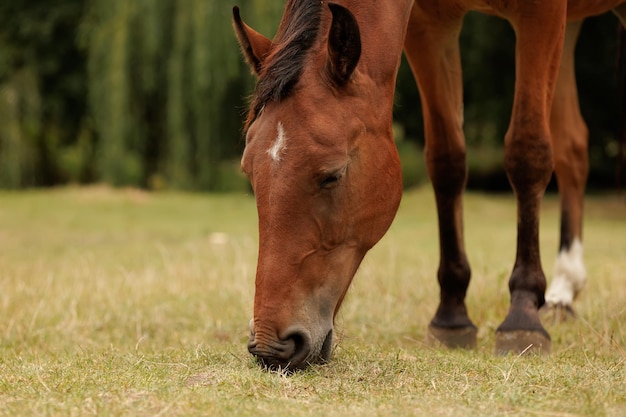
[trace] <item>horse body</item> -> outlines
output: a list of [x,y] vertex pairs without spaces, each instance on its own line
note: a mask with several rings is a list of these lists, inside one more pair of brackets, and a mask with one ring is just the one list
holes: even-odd
[[[429,327],[431,336],[449,346],[474,346],[477,330],[468,315],[464,300],[471,275],[463,240],[462,197],[467,175],[464,137],[461,69],[458,38],[465,13],[476,9],[508,18],[517,33],[515,96],[510,126],[505,138],[505,168],[518,202],[518,233],[516,259],[509,283],[512,307],[497,331],[496,351],[522,351],[530,345],[541,351],[549,351],[551,339],[539,321],[538,309],[545,304],[546,283],[539,254],[539,206],[548,181],[555,169],[562,197],[563,215],[559,277],[548,293],[549,304],[568,305],[585,282],[582,260],[582,197],[587,173],[586,129],[578,108],[573,69],[573,51],[579,28],[578,17],[601,13],[623,2],[618,0],[533,2],[525,0],[403,0],[382,2],[346,0],[331,4],[317,0],[288,0],[276,37],[271,41],[244,24],[234,8],[234,26],[247,62],[259,78],[246,125],[247,134],[242,166],[254,189],[259,217],[259,254],[249,350],[267,366],[294,369],[329,358],[332,345],[333,320],[364,254],[383,236],[394,218],[401,196],[401,172],[391,130],[394,84],[401,54],[404,49],[420,89],[423,106],[427,165],[437,201],[440,238],[440,304]],[[580,268],[568,267],[573,260]]]

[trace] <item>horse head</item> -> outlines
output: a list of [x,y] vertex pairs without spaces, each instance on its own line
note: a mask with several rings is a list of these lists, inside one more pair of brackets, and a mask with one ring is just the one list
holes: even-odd
[[325,5],[317,1],[288,1],[276,36],[272,42],[241,21],[238,8],[234,8],[234,27],[245,58],[258,79],[246,126],[246,144],[241,164],[252,185],[258,209],[259,247],[254,303],[254,312],[248,349],[264,366],[289,370],[305,368],[308,364],[327,360],[331,355],[334,319],[357,269],[365,254],[384,234],[394,218],[401,196],[401,176],[399,160],[392,136],[391,122],[394,76],[384,85],[370,76],[362,60],[362,40],[357,19],[347,8],[334,4]]

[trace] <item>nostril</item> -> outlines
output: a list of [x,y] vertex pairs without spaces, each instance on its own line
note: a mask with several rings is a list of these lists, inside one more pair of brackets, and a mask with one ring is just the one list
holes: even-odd
[[295,330],[288,333],[285,339],[292,347],[291,355],[288,359],[289,368],[297,369],[306,367],[308,365],[307,360],[311,351],[311,345],[312,347],[311,339],[308,333],[300,330]]

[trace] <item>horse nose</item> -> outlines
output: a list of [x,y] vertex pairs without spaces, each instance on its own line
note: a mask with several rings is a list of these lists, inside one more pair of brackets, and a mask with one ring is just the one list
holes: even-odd
[[248,351],[255,356],[262,366],[272,370],[283,370],[290,371],[306,368],[309,364],[307,360],[311,352],[312,344],[310,335],[306,330],[299,328],[295,328],[287,330],[282,338],[272,340],[264,340],[255,332],[251,332],[250,341],[248,344]]

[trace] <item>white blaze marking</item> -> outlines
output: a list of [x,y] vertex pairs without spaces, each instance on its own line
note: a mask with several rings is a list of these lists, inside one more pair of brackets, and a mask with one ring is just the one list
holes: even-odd
[[281,158],[281,154],[285,151],[287,138],[285,133],[284,128],[280,121],[277,126],[277,135],[273,144],[267,151],[274,162],[280,162]]
[[582,243],[579,239],[575,239],[569,250],[562,250],[558,255],[554,267],[554,277],[550,286],[546,293],[546,302],[549,304],[556,304],[571,305],[575,297],[584,286],[586,279],[586,270],[583,261],[583,247]]

